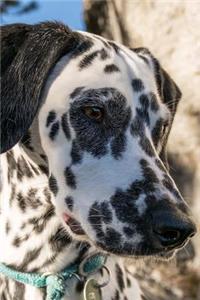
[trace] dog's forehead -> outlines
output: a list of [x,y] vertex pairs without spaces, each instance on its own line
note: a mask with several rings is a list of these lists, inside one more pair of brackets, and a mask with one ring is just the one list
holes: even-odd
[[[126,48],[121,46],[121,51],[117,54],[113,47],[106,47],[103,41],[90,35],[90,40],[92,40],[92,46],[80,55],[75,57],[68,55],[62,57],[52,70],[47,83],[48,95],[51,95],[55,99],[56,97],[56,103],[62,102],[63,96],[65,100],[77,87],[83,87],[92,89],[105,88],[107,87],[116,88],[126,97],[127,101],[131,103],[136,93],[132,87],[132,80],[137,79],[141,80],[146,92],[156,91],[155,79],[152,71],[148,65],[137,54]],[[98,51],[102,51],[103,48],[105,52],[103,59],[101,53],[97,53]]]

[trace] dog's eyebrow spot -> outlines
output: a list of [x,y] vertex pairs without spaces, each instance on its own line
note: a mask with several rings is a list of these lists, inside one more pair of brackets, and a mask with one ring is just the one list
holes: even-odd
[[55,138],[57,135],[59,131],[59,127],[60,127],[59,121],[56,121],[52,126],[49,134],[49,138],[53,141],[55,140]]
[[114,64],[109,64],[111,65],[106,65],[104,69],[104,72],[107,73],[120,72],[119,68]]
[[49,178],[49,187],[51,191],[52,191],[55,196],[56,196],[58,192],[58,188],[57,181],[53,174],[51,174],[51,176]]
[[53,111],[50,111],[47,117],[46,123],[46,127],[47,127],[56,119],[56,115],[55,111],[51,110]]
[[139,92],[143,90],[144,89],[144,85],[141,79],[137,78],[136,78],[132,80],[132,85],[133,89],[135,92]]
[[65,201],[66,204],[69,210],[72,211],[74,206],[74,201],[72,197],[73,196],[66,196]]
[[65,172],[64,170],[65,181],[66,179],[66,184],[73,189],[77,188],[76,187],[76,183],[75,176],[70,167],[66,167]]
[[66,113],[62,115],[61,122],[62,128],[65,135],[68,140],[71,138],[70,130],[68,122],[68,117],[67,113]]

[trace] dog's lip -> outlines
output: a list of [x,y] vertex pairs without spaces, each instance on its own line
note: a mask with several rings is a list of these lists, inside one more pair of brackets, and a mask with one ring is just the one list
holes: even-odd
[[68,225],[72,232],[76,234],[77,235],[85,235],[85,232],[81,226],[81,224],[75,219],[67,213],[63,213],[63,219],[66,225]]

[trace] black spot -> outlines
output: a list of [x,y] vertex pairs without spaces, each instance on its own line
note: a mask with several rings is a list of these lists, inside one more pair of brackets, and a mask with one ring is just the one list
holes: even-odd
[[68,140],[71,138],[70,130],[68,122],[68,117],[67,113],[66,113],[62,115],[61,121],[61,125],[65,135]]
[[57,122],[53,123],[52,127],[51,125],[51,129],[49,135],[49,136],[51,140],[54,140],[56,136],[58,133],[60,125],[59,126],[59,121],[55,121]]
[[147,95],[146,94],[142,94],[139,98],[139,101],[141,105],[144,110],[148,110],[149,106],[149,100]]
[[156,122],[156,123],[153,129],[152,130],[152,137],[155,147],[157,147],[159,142],[161,138],[161,132],[163,123],[163,119],[161,118],[159,118]]
[[73,210],[74,202],[72,197],[71,196],[67,196],[65,199],[65,203],[66,203],[69,210],[72,211]]
[[46,175],[48,176],[49,174],[49,170],[47,166],[47,165],[40,164],[39,167],[41,172]]
[[26,202],[27,206],[31,207],[31,208],[35,209],[42,205],[42,203],[38,197],[36,195],[37,193],[37,189],[33,188],[30,188],[27,194],[25,200],[26,198]]
[[65,181],[66,179],[66,184],[73,189],[77,188],[76,187],[76,182],[75,177],[70,167],[66,167],[65,172],[64,170]]
[[102,223],[101,210],[99,205],[96,201],[91,207],[89,211],[88,218],[88,220],[92,227],[95,231],[98,238],[100,239],[104,238],[104,232],[102,230]]
[[102,221],[106,224],[108,224],[112,222],[112,212],[109,206],[109,203],[105,201],[103,202],[102,202],[100,206],[100,210]]
[[54,196],[56,196],[58,192],[58,187],[56,178],[53,176],[53,175],[52,173],[49,179],[49,187],[52,192],[53,192]]
[[144,89],[144,85],[141,79],[135,78],[137,79],[133,79],[132,82],[132,86],[135,92],[139,92],[143,90]]
[[[21,264],[17,267],[15,267],[15,269],[20,271],[23,272],[27,272],[28,270],[27,271],[27,266],[31,264],[34,260],[37,260],[42,248],[43,247],[37,247],[36,249],[36,246],[34,250],[29,250],[31,251],[26,252],[26,254]],[[30,272],[33,270],[29,269],[29,273]]]
[[71,239],[63,227],[59,226],[56,231],[49,239],[49,243],[53,252],[60,253],[63,249],[64,248],[71,243]]
[[150,124],[150,120],[148,110],[143,108],[143,107],[141,108],[136,108],[136,112],[139,117],[139,119],[140,117],[142,121],[143,119],[143,123],[144,122],[148,125]]
[[127,276],[127,281],[126,279],[127,283],[127,287],[129,287],[130,289],[131,285],[131,281]]
[[5,228],[6,234],[9,234],[11,227],[9,221],[7,221],[6,224]]
[[106,246],[106,247],[114,249],[112,248],[118,248],[121,243],[121,234],[113,228],[112,227],[108,227],[106,230],[105,236],[103,242]]
[[158,159],[156,159],[155,162],[157,166],[161,171],[166,172],[166,170],[162,162]]
[[122,157],[122,153],[125,151],[126,147],[126,137],[124,133],[121,133],[121,134],[114,138],[111,143],[111,152],[114,158],[117,159],[121,158]]
[[42,232],[45,228],[46,227],[49,220],[51,220],[52,217],[55,216],[55,211],[53,207],[51,206],[49,207],[48,207],[46,211],[40,217],[36,218],[30,218],[28,221],[29,224],[32,225],[33,225],[33,232],[37,233],[38,234]]
[[82,158],[82,153],[80,147],[79,147],[77,142],[75,141],[77,140],[73,140],[72,144],[71,155],[72,160],[72,164],[77,164],[81,162]]
[[133,220],[136,213],[136,208],[134,204],[133,198],[132,198],[131,194],[128,193],[119,189],[117,189],[117,190],[113,196],[111,198],[111,204],[115,211],[118,220],[124,223],[133,223]]
[[123,231],[128,238],[134,237],[132,236],[135,234],[135,230],[133,228],[129,227],[123,227]]
[[79,65],[79,67],[82,71],[82,69],[86,68],[91,65],[94,60],[98,55],[99,54],[99,50],[94,51],[93,53],[86,55],[85,56],[80,62]]
[[79,95],[80,93],[84,88],[85,87],[79,87],[75,88],[73,92],[70,94],[70,98],[73,99]]
[[153,148],[149,140],[146,136],[145,136],[141,137],[141,138],[139,143],[141,147],[146,154],[151,157],[155,156],[155,153]]
[[100,51],[100,58],[103,60],[107,59],[109,56],[107,52],[103,47]]
[[109,64],[111,65],[106,65],[104,69],[104,72],[107,73],[120,72],[119,68],[114,64]]
[[114,49],[117,54],[118,54],[118,53],[120,50],[119,46],[113,42],[109,41],[108,44]]
[[151,92],[150,94],[149,92],[150,106],[151,110],[155,112],[157,112],[159,108],[159,105],[155,94]]
[[112,300],[120,300],[120,294],[118,290],[116,290],[114,296],[113,298],[112,296]]
[[25,291],[25,285],[19,282],[16,282],[15,280],[15,287],[13,297],[13,299],[24,299]]
[[144,177],[147,182],[150,181],[148,182],[155,183],[159,183],[159,181],[154,171],[147,165],[147,161],[143,159],[141,160],[140,161],[140,162],[143,172]]
[[26,202],[25,198],[22,194],[21,192],[17,194],[17,199],[19,207],[22,211],[23,212],[25,212],[26,208]]
[[93,44],[93,43],[88,37],[88,39],[84,41],[72,52],[71,57],[71,58],[75,58],[83,54],[92,48]]
[[33,173],[32,173],[30,168],[28,164],[22,155],[19,159],[18,157],[17,166],[17,176],[18,180],[20,180],[21,181],[23,177],[27,177],[29,178],[33,177]]
[[48,188],[46,188],[48,187],[44,188],[43,193],[45,197],[46,202],[50,204],[51,202],[51,193],[50,193]]
[[14,238],[13,243],[12,241],[12,245],[16,247],[20,247],[23,242],[28,240],[29,238],[29,234],[26,234],[26,235],[22,237],[18,237],[18,236]]
[[141,136],[141,138],[144,134],[144,124],[141,119],[137,116],[136,116],[132,122],[131,125],[130,130],[131,134],[135,137],[136,136]]
[[16,185],[14,184],[12,184],[11,189],[10,200],[9,198],[10,201],[11,206],[14,199],[15,199],[16,193]]
[[122,293],[125,288],[124,276],[122,271],[119,265],[117,263],[116,266],[116,272],[117,282],[120,290]]
[[56,117],[56,115],[55,111],[50,111],[47,118],[46,123],[46,127],[48,127],[51,123],[55,121]]

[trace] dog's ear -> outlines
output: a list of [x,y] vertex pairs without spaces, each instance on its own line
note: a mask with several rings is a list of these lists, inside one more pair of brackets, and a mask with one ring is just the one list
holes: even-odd
[[162,148],[160,154],[160,158],[164,163],[168,170],[169,169],[168,162],[167,151],[166,146],[168,138],[172,124],[177,108],[177,106],[181,98],[182,94],[179,88],[172,78],[169,75],[161,66],[157,59],[153,58],[155,76],[158,90],[161,99],[166,105],[171,113],[171,124],[169,124],[169,127],[168,132],[163,141]]
[[[157,87],[158,92],[160,96],[160,98],[166,105],[171,113],[171,121],[173,121],[176,111],[178,103],[181,98],[181,94],[182,95],[180,90],[174,81],[169,75],[162,67],[159,62],[152,54],[147,48],[133,48],[135,49],[131,49],[136,52],[140,57],[144,59],[144,60],[150,67],[153,70]],[[162,149],[160,153],[160,157],[165,164],[167,168],[168,166],[167,157],[166,146],[168,137],[172,123],[169,126],[168,134],[166,135],[162,145]]]
[[176,111],[177,105],[182,95],[180,90],[174,81],[169,75],[162,67],[159,62],[152,54],[147,48],[139,47],[141,48],[132,48],[131,50],[137,53],[140,57],[144,59],[144,60],[153,70],[157,86],[158,91],[161,99],[167,106],[171,112],[172,114],[172,119],[174,116]]
[[31,125],[36,114],[41,104],[41,92],[50,71],[61,56],[71,52],[77,46],[78,42],[76,34],[72,32],[69,28],[59,23],[47,22],[36,25],[17,24],[8,26],[2,26],[1,31],[1,35],[2,45],[1,49],[2,65],[1,92],[1,154],[14,146],[23,136]]

